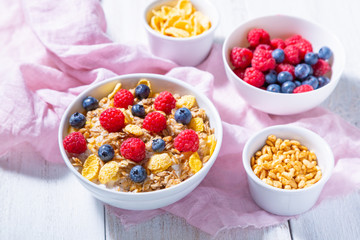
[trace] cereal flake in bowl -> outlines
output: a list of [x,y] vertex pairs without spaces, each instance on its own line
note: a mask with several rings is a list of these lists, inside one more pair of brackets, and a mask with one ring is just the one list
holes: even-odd
[[62,155],[67,165],[85,187],[91,191],[95,197],[111,205],[122,208],[135,210],[152,209],[165,206],[178,200],[190,192],[201,182],[216,159],[221,143],[222,133],[220,117],[211,102],[203,95],[192,90],[192,87],[180,81],[164,76],[152,74],[131,74],[113,78],[100,83],[93,86],[78,96],[74,102],[70,105],[63,116],[59,131],[59,142]]

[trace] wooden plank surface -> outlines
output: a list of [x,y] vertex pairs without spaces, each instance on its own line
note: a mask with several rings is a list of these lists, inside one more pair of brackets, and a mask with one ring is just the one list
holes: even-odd
[[51,239],[77,239],[96,239],[100,240],[105,238],[104,227],[104,205],[99,201],[94,199],[87,190],[84,189],[67,168],[64,164],[53,164],[40,159],[36,154],[29,152],[13,152],[0,159],[0,240]]

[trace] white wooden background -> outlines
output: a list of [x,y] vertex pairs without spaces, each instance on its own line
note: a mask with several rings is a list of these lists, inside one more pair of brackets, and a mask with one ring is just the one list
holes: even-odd
[[[157,217],[144,223],[125,229],[116,217],[109,213],[102,203],[92,197],[73,177],[64,164],[53,164],[45,161],[25,147],[0,158],[0,240],[51,239],[101,240],[106,239],[209,239],[211,236],[187,224],[185,220],[169,214]],[[218,42],[222,42],[227,34],[242,20],[266,14],[281,13],[305,17],[324,25],[338,36],[345,46],[347,58],[346,69],[336,90],[323,106],[340,115],[352,124],[360,128],[360,69],[359,65],[360,45],[360,0],[341,1],[323,0],[313,1],[307,0],[297,1],[275,0],[271,1],[237,0],[212,0],[220,12],[221,22],[216,34]],[[360,239],[360,191],[347,196],[329,199],[316,208],[294,219],[279,225],[260,229],[248,228],[237,228],[220,232],[214,239]],[[102,0],[108,23],[108,33],[116,41],[124,43],[132,43],[147,44],[141,20],[142,9],[150,0]]]

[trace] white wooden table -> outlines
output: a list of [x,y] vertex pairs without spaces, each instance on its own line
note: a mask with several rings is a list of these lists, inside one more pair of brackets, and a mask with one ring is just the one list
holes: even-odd
[[[141,224],[125,229],[116,217],[110,214],[104,205],[89,194],[75,179],[65,165],[49,163],[25,148],[18,151],[10,153],[0,159],[0,240],[17,239],[84,239],[88,240],[115,239],[209,239],[211,236],[187,224],[185,220],[169,214],[162,215]],[[216,34],[218,42],[222,42],[225,36],[240,22],[249,18],[266,14],[281,13],[301,16],[322,24],[338,36],[345,46],[347,58],[346,69],[336,90],[323,106],[340,115],[353,125],[360,127],[360,70],[359,66],[360,44],[360,16],[358,12],[360,1],[330,1],[326,0],[310,1],[297,1],[211,0],[216,4],[221,16],[221,22]],[[220,232],[215,238],[222,239],[360,239],[360,191],[345,196],[327,200],[316,208],[294,219],[279,225],[260,229],[248,228],[237,228]],[[136,44],[147,44],[141,20],[142,9],[149,0],[102,0],[108,23],[108,33],[116,42]]]

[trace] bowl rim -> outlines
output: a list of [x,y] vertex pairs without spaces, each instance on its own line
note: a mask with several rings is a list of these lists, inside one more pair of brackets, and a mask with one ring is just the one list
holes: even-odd
[[[88,92],[95,90],[97,88],[110,82],[115,82],[130,78],[135,78],[142,79],[140,78],[160,79],[164,81],[168,81],[180,86],[193,92],[195,91],[193,86],[176,78],[164,75],[148,73],[134,73],[132,74],[127,74],[115,76],[89,86],[86,90],[82,91],[67,107],[62,116],[58,131],[58,142],[61,155],[65,163],[72,173],[85,183],[101,191],[104,191],[110,194],[121,196],[131,196],[135,198],[139,197],[140,198],[144,196],[152,196],[162,194],[170,193],[187,184],[195,183],[198,179],[202,177],[202,173],[210,170],[218,155],[222,144],[223,135],[222,122],[219,114],[216,108],[206,95],[197,90],[196,95],[199,95],[214,115],[214,122],[218,123],[218,129],[215,131],[218,137],[216,139],[217,143],[214,152],[210,158],[197,173],[185,180],[174,186],[167,188],[149,192],[140,192],[136,193],[130,192],[115,191],[102,186],[90,181],[81,175],[71,164],[63,146],[63,133],[65,124],[68,120],[67,116],[70,114],[70,109],[77,104],[79,100],[87,96]],[[112,198],[109,195],[108,198]]]
[[[328,30],[328,28],[321,25],[317,23],[301,17],[283,14],[271,14],[265,15],[259,17],[255,17],[244,21],[232,29],[230,33],[226,37],[222,49],[222,58],[225,66],[225,70],[231,74],[231,76],[243,85],[255,91],[261,92],[267,95],[272,96],[284,96],[292,98],[298,97],[299,95],[302,96],[310,95],[322,91],[326,91],[331,87],[335,88],[338,83],[343,72],[345,67],[345,63],[346,59],[344,46],[335,34]],[[243,25],[250,23],[254,21],[263,20],[274,17],[281,18],[289,18],[294,20],[299,21],[305,22],[323,30],[333,38],[337,43],[341,50],[338,51],[339,55],[343,55],[343,59],[340,64],[339,70],[336,75],[332,75],[329,83],[322,87],[309,92],[305,92],[294,94],[278,93],[264,90],[246,83],[243,79],[239,78],[233,71],[230,66],[227,60],[228,46],[230,39],[235,33],[237,31],[243,27]]]
[[[206,16],[209,17],[211,23],[211,27],[207,30],[199,35],[189,37],[185,38],[178,38],[167,36],[164,35],[152,29],[146,19],[148,12],[150,12],[155,6],[162,5],[166,4],[167,2],[171,2],[175,0],[157,0],[153,2],[152,2],[145,7],[143,11],[142,21],[145,28],[149,33],[163,39],[163,40],[167,40],[177,42],[190,42],[205,38],[209,35],[213,34],[213,33],[217,28],[219,24],[220,20],[220,16],[218,11],[214,4],[208,0],[204,0],[198,1],[198,3],[202,4],[206,4],[212,9],[215,14],[215,16]],[[192,1],[191,3],[194,5]]]
[[[314,132],[306,128],[289,124],[284,124],[280,125],[274,125],[263,129],[258,131],[251,136],[247,141],[243,149],[242,158],[243,166],[246,172],[247,176],[251,178],[255,182],[262,187],[272,191],[278,192],[284,194],[296,194],[304,192],[310,191],[315,188],[322,186],[328,181],[332,173],[334,166],[334,156],[332,151],[329,145],[321,136]],[[330,168],[322,176],[320,180],[311,186],[306,188],[300,189],[280,189],[269,185],[264,182],[258,177],[255,174],[251,168],[250,159],[253,154],[250,155],[249,149],[253,142],[266,132],[270,132],[274,130],[287,130],[291,133],[296,132],[297,136],[301,135],[305,138],[317,139],[315,141],[320,141],[322,146],[326,149],[324,150],[329,153],[329,157],[326,164]],[[249,154],[250,158],[249,159],[245,156]],[[267,137],[264,137],[264,143],[265,141]]]

